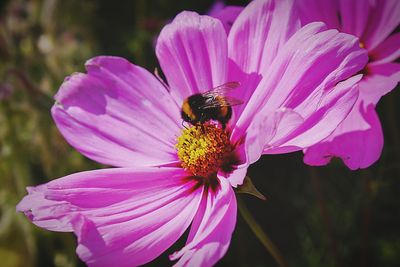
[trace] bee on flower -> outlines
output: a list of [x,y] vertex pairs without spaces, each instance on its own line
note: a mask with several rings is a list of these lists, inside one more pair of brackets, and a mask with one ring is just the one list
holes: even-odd
[[[35,187],[28,187],[28,194],[18,205],[17,209],[22,212],[37,226],[53,231],[74,232],[78,239],[77,255],[90,266],[137,266],[150,262],[176,242],[190,226],[186,246],[169,256],[179,266],[211,266],[224,256],[228,249],[236,221],[237,207],[234,188],[243,183],[249,165],[257,161],[263,152],[282,153],[304,149],[327,137],[348,114],[357,98],[357,83],[361,78],[357,73],[364,68],[368,58],[365,50],[360,48],[355,37],[329,29],[322,23],[312,23],[302,27],[290,0],[257,0],[250,3],[238,16],[228,34],[220,20],[190,12],[182,12],[168,25],[163,28],[157,42],[156,53],[168,85],[164,85],[148,71],[119,57],[101,56],[90,59],[86,64],[87,73],[78,73],[66,78],[55,97],[56,102],[52,109],[52,116],[65,139],[82,154],[98,162],[116,167],[72,174]],[[239,105],[226,105],[232,114],[226,121],[215,115],[200,115],[199,121],[183,128],[181,113],[191,114],[183,105],[195,95],[203,97],[208,89],[236,81],[240,83],[230,95],[243,103]]]

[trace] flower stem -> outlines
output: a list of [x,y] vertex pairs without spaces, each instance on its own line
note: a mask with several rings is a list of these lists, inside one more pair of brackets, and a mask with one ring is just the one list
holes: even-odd
[[312,186],[316,195],[318,207],[322,221],[324,225],[324,230],[328,243],[329,241],[330,252],[332,259],[332,266],[340,266],[340,260],[338,250],[338,245],[336,240],[334,236],[334,229],[332,225],[332,221],[327,206],[325,196],[322,190],[318,173],[317,168],[309,166],[309,168],[311,183]]
[[252,231],[259,240],[274,259],[280,267],[286,267],[288,266],[285,260],[281,254],[280,253],[278,249],[268,236],[263,230],[261,226],[259,225],[246,206],[244,202],[240,197],[241,196],[237,196],[238,206],[239,211],[243,218],[246,222]]
[[371,183],[372,173],[367,169],[363,169],[361,173],[363,181],[364,199],[364,207],[362,224],[361,253],[361,262],[360,266],[369,266],[370,255],[370,235],[371,225],[372,211],[371,207],[372,197],[372,192]]

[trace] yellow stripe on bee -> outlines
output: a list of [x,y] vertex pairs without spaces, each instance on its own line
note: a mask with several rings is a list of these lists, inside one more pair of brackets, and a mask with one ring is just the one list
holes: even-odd
[[220,114],[222,117],[226,117],[228,113],[228,107],[226,106],[221,106],[220,110]]
[[192,110],[192,109],[187,101],[185,100],[182,106],[182,111],[192,120],[194,120],[196,118]]
[[220,104],[220,116],[223,117],[227,116],[229,108],[228,109],[228,104],[227,104],[225,99],[223,97],[217,96],[216,99]]

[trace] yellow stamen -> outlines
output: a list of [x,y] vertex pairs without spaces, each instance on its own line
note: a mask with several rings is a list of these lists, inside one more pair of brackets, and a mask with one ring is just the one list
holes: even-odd
[[220,128],[216,125],[210,123],[206,123],[202,126],[198,125],[183,130],[182,134],[178,139],[176,147],[178,151],[178,156],[181,161],[181,166],[196,176],[207,177],[218,172],[218,169],[224,164],[224,160],[232,153],[233,147],[230,142],[228,133]]
[[359,45],[360,48],[365,48],[365,47],[364,43],[360,42]]

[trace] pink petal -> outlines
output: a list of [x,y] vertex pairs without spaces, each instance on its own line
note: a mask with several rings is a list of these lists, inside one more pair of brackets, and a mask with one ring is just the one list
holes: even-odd
[[180,109],[163,86],[155,77],[145,70],[128,62],[124,59],[116,57],[96,57],[86,62],[87,74],[75,74],[65,80],[55,98],[57,102],[52,109],[52,115],[60,131],[69,143],[86,156],[101,163],[117,166],[143,166],[163,164],[177,159],[174,146],[181,127]]
[[227,179],[231,185],[231,186],[236,187],[242,184],[246,176],[248,167],[262,156],[259,147],[264,144],[263,140],[258,136],[262,136],[261,127],[260,129],[250,130],[246,133],[244,133],[240,140],[235,141],[231,140],[231,142],[237,144],[234,152],[239,162],[232,171],[228,173],[221,171],[218,172],[218,177],[221,179]]
[[185,11],[176,16],[172,23],[164,27],[159,36],[156,48],[156,53],[163,71],[166,77],[172,93],[179,104],[187,97],[200,91],[205,91],[227,82],[227,45],[226,34],[221,22],[208,16],[201,16],[196,13]]
[[[247,132],[245,143],[249,143],[246,147],[247,158],[249,162],[255,162],[260,157],[261,153],[270,154],[286,153],[300,150],[323,139],[335,130],[337,126],[346,116],[350,111],[358,95],[358,91],[354,84],[361,78],[359,75],[339,84],[325,96],[321,97],[317,107],[313,108],[312,114],[307,117],[303,117],[295,111],[287,108],[283,108],[266,117],[260,116],[261,123],[257,124],[257,120],[252,123]],[[262,109],[259,113],[263,113]]]
[[[332,30],[327,30],[322,23],[311,23],[299,30],[282,48],[272,64],[267,70],[262,80],[243,111],[234,130],[233,135],[243,133],[256,115],[271,116],[277,109],[288,108],[299,114],[307,123],[311,127],[319,121],[310,122],[311,119],[323,118],[329,106],[331,112],[343,116],[334,121],[330,128],[335,127],[347,114],[334,109],[349,110],[354,103],[354,92],[349,92],[349,99],[342,101],[340,106],[333,106],[331,101],[338,101],[335,91],[335,85],[355,74],[363,68],[367,61],[367,55],[365,50],[359,48],[358,41],[355,37]],[[343,90],[338,91],[342,96],[346,94]],[[306,132],[305,127],[300,132]],[[327,136],[317,136],[322,139]],[[351,87],[354,82],[349,82]]]
[[218,173],[218,177],[219,177],[222,179],[227,179],[229,182],[231,186],[236,188],[237,186],[242,184],[247,174],[247,170],[250,164],[248,160],[246,162],[241,164],[237,166],[236,167],[232,172],[228,174],[222,173]]
[[215,0],[210,9],[207,11],[206,15],[214,17],[214,15],[218,13],[226,7],[224,1],[220,0]]
[[298,8],[301,20],[303,25],[317,21],[324,22],[330,28],[339,30],[351,34],[356,35],[369,51],[373,50],[389,36],[396,28],[400,22],[400,1],[394,0],[366,1],[352,0],[331,0],[327,1],[313,0],[295,0],[296,4]]
[[[301,126],[304,120],[299,114],[289,109],[282,108],[282,109],[277,110],[269,116],[258,116],[251,124],[246,133],[244,143],[246,158],[246,162],[251,164],[257,161],[262,155],[264,150],[272,150],[277,142]],[[301,149],[300,147],[295,150]]]
[[[239,6],[223,6],[218,9],[212,11],[207,14],[208,15],[218,19],[221,21],[227,34],[229,33],[234,22],[238,16],[244,8]],[[216,3],[220,3],[222,2],[218,2]]]
[[304,160],[307,164],[319,166],[329,164],[331,157],[340,157],[350,169],[367,168],[378,160],[381,154],[383,143],[383,136],[380,122],[375,110],[375,106],[383,95],[387,93],[395,87],[400,79],[400,64],[394,63],[374,64],[368,64],[369,74],[363,78],[359,84],[360,97],[352,110],[346,118],[332,134],[322,142],[305,150],[305,155]]
[[364,78],[360,84],[360,91],[362,100],[364,101],[366,105],[371,104],[369,103],[377,104],[380,98],[395,88],[400,80],[400,63],[382,63],[382,64],[373,62],[375,63],[369,64],[367,67],[368,71],[368,75]]
[[380,63],[378,64],[387,63],[393,61],[400,57],[400,33],[397,33],[392,35],[386,39],[374,49],[369,53],[375,63]]
[[[303,122],[303,118],[298,114],[288,109],[280,109],[270,116],[256,116],[246,132],[240,140],[235,140],[234,142],[239,144],[235,151],[242,162],[229,174],[220,173],[218,177],[224,177],[229,180],[231,186],[236,187],[242,183],[247,173],[247,168],[259,159],[263,153],[265,148],[268,147],[268,152],[272,151],[273,144],[284,136],[288,134],[298,127]],[[300,150],[302,148],[296,147],[294,148],[290,148],[290,151],[281,151],[279,152],[284,153],[296,150]],[[274,148],[275,149],[281,149],[279,148]]]
[[[199,206],[203,192],[203,187],[197,187],[197,182],[185,179],[186,175],[181,168],[146,168],[138,169],[119,168],[93,171],[74,174],[31,189],[29,195],[22,200],[17,209],[26,213],[36,225],[52,230],[69,231],[73,230],[78,237],[78,244],[77,252],[80,258],[90,266],[135,266],[145,264],[158,256],[176,241],[184,232],[192,220]],[[62,230],[58,224],[65,226]]]
[[300,23],[293,5],[293,1],[285,0],[255,0],[250,3],[240,14],[234,23],[228,38],[229,56],[241,69],[247,73],[253,73],[251,72],[261,73],[268,67],[276,56],[281,46],[285,44],[288,40],[300,27]]
[[[229,80],[241,81],[242,87],[236,90],[236,96],[241,99],[246,103],[254,91],[266,69],[275,58],[281,46],[285,44],[290,37],[300,28],[300,22],[294,9],[292,1],[286,0],[269,0],[265,1],[259,0],[251,2],[240,14],[234,23],[228,37],[229,58],[231,59]],[[235,108],[236,114],[240,114],[244,108],[244,104]]]
[[359,75],[339,83],[330,91],[324,93],[325,95],[321,97],[319,105],[308,115],[306,112],[309,107],[298,110],[298,113],[302,114],[304,121],[288,134],[278,141],[271,147],[266,147],[265,153],[277,153],[272,151],[274,147],[297,147],[304,148],[317,143],[330,135],[347,116],[351,110],[358,97],[358,89],[356,83],[360,80],[361,76]]
[[328,28],[333,29],[340,29],[341,27],[338,16],[339,4],[338,0],[327,0],[323,1],[319,0],[295,0],[296,6],[298,10],[301,19],[302,25],[305,25],[312,22],[322,22],[326,24]]
[[[361,37],[363,34],[368,22],[370,9],[370,1],[350,0],[339,0],[339,12],[341,19],[341,28],[336,28],[339,30],[346,33],[352,34],[356,36]],[[329,1],[322,1],[325,2],[331,2]]]
[[368,19],[368,24],[365,32],[361,39],[365,46],[369,50],[373,50],[391,34],[396,28],[400,22],[400,1],[396,0],[380,0],[382,1],[377,1],[373,4],[371,3],[372,10],[370,11],[370,15]]
[[373,104],[369,105],[365,111],[362,102],[359,102],[356,107],[329,139],[305,150],[304,162],[309,165],[318,166],[325,165],[329,163],[332,157],[340,157],[348,167],[353,170],[361,168],[367,168],[379,159],[383,145],[383,136],[381,126]]
[[198,211],[193,221],[185,247],[170,256],[171,261],[179,259],[175,266],[211,266],[224,256],[229,246],[233,230],[236,223],[236,215],[237,209],[235,195],[229,183],[226,179],[220,179],[220,188],[215,191],[209,189],[204,195]]

